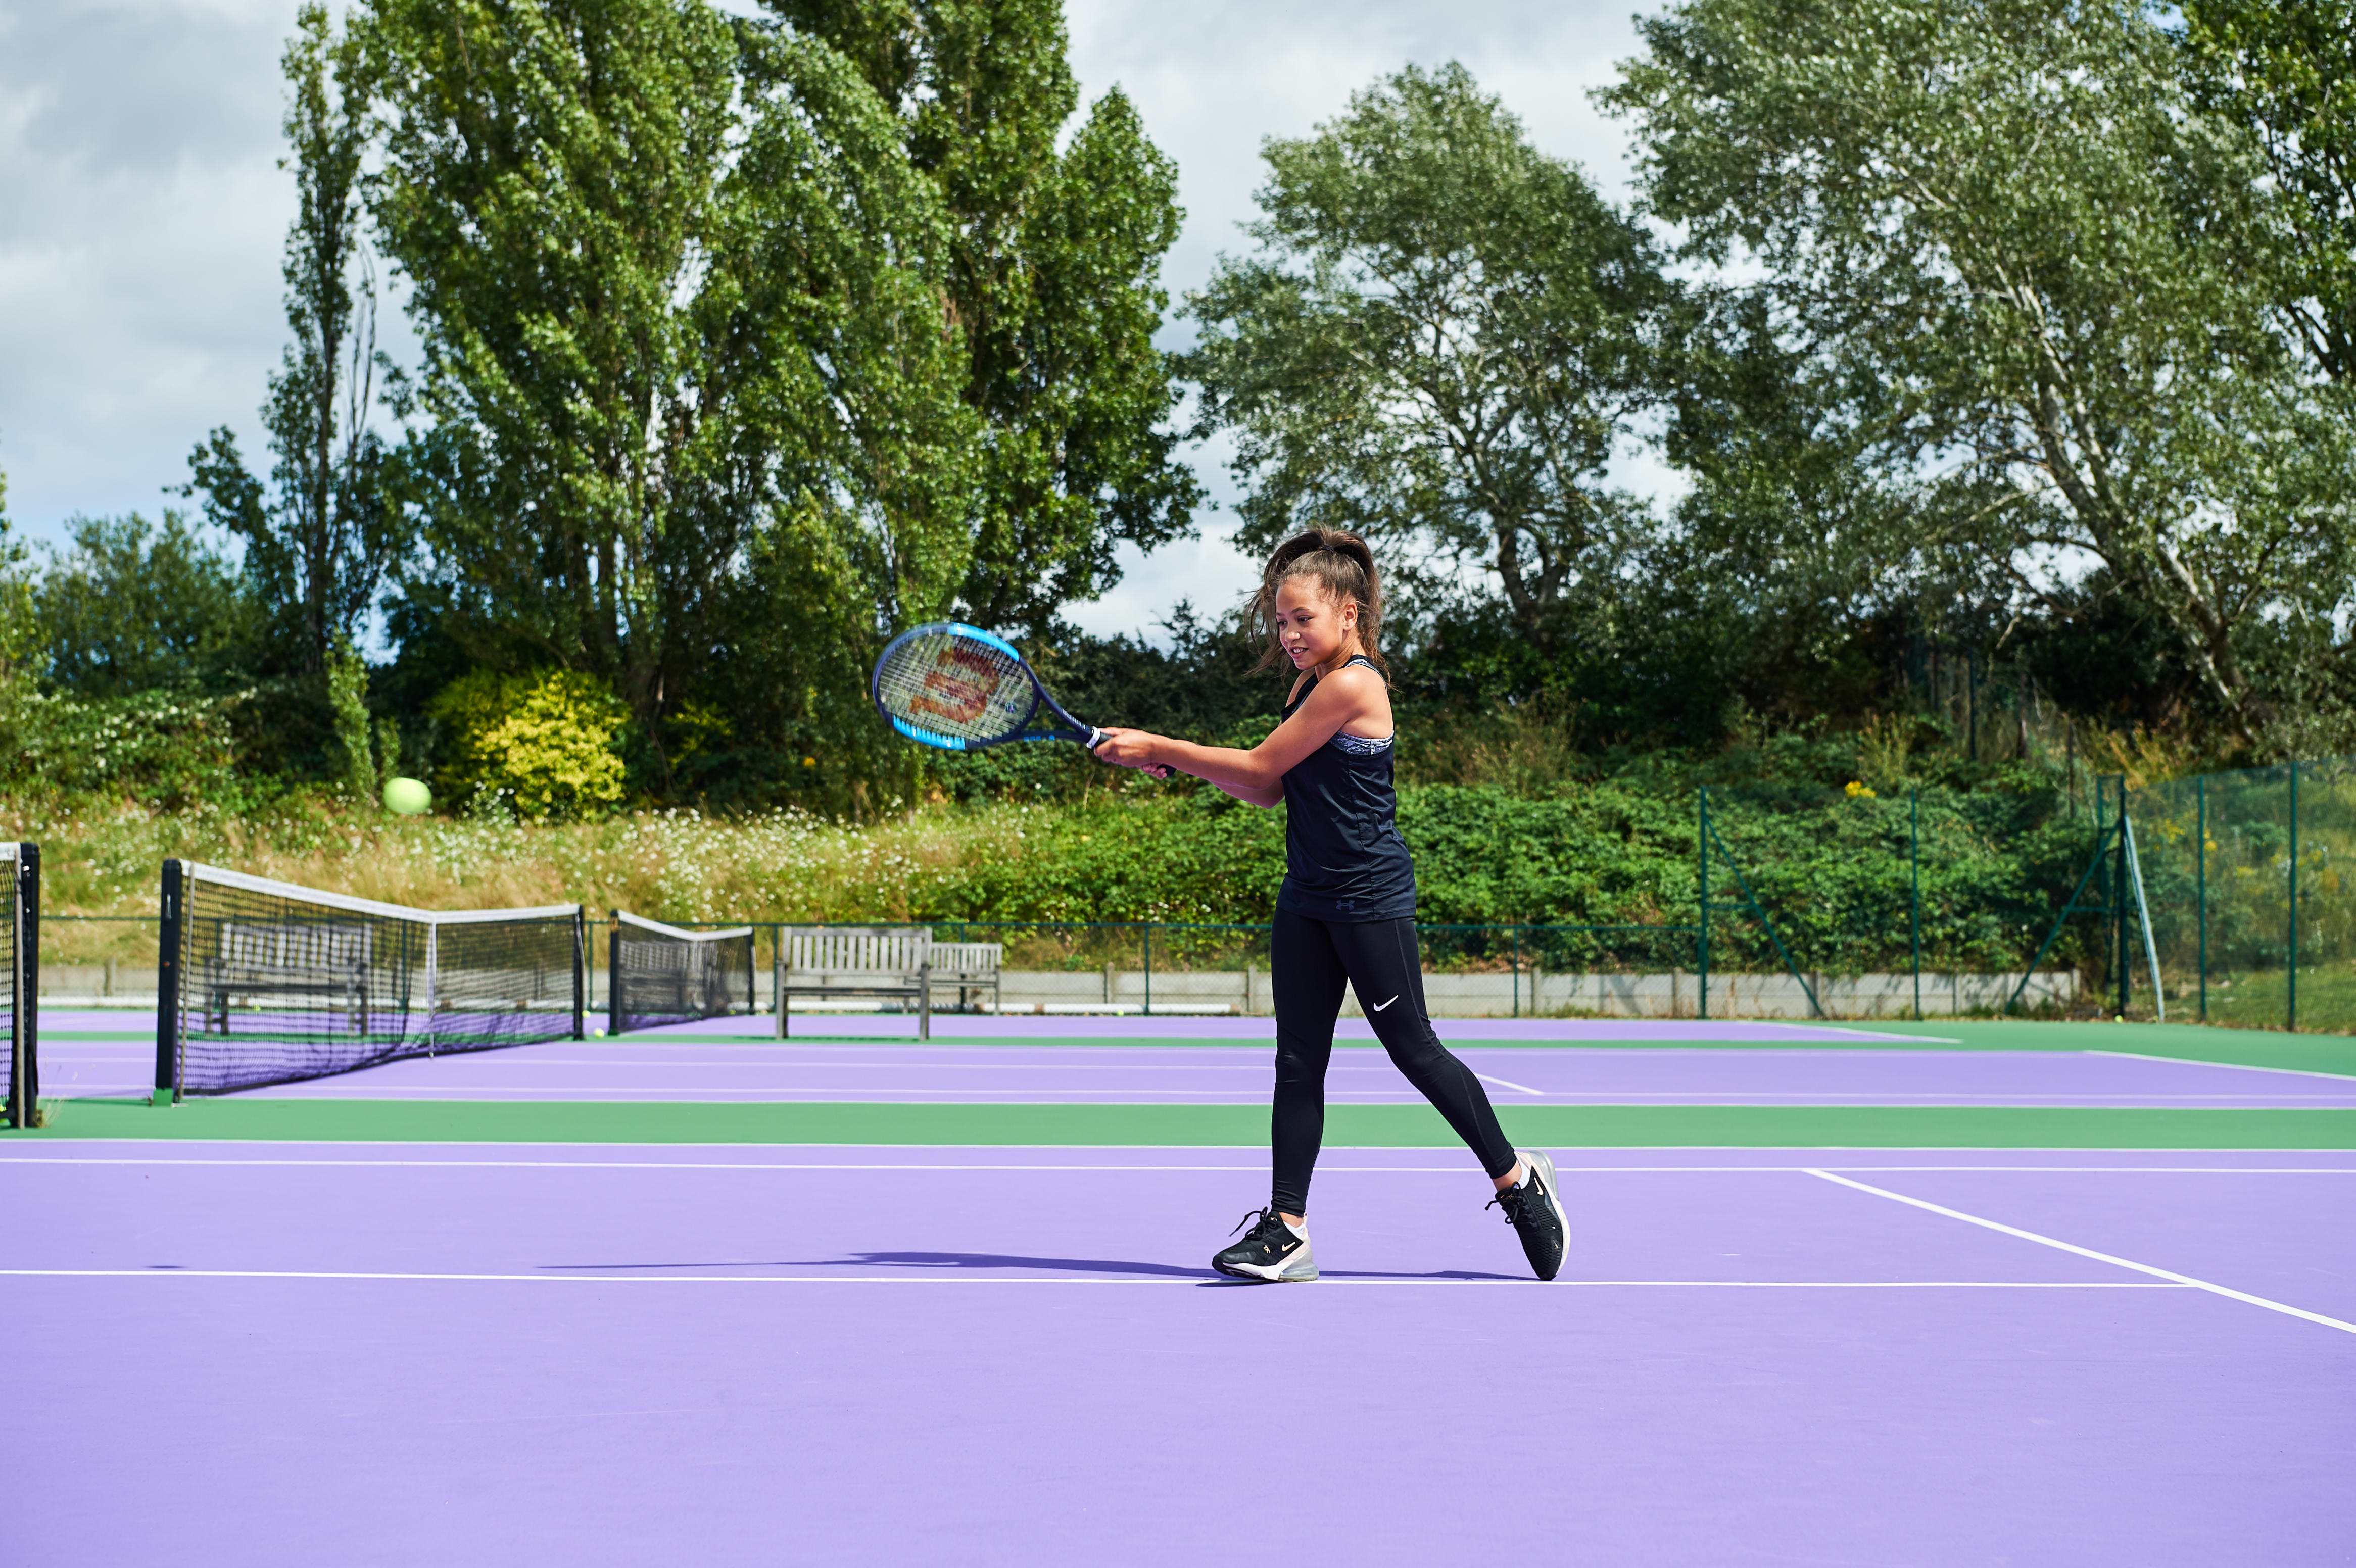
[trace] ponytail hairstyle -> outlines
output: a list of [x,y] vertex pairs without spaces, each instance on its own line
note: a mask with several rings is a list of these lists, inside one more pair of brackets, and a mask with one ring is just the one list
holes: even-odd
[[1279,588],[1289,580],[1312,580],[1331,602],[1354,601],[1356,606],[1355,634],[1363,650],[1387,683],[1390,672],[1377,647],[1383,606],[1380,580],[1369,546],[1361,537],[1343,530],[1312,528],[1281,543],[1269,558],[1248,613],[1268,632],[1268,645],[1256,669],[1277,668],[1288,665],[1277,631],[1276,603]]

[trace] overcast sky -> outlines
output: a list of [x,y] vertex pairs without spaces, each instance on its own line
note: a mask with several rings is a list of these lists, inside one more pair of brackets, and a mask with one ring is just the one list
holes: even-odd
[[[294,198],[281,156],[279,58],[296,0],[0,0],[0,458],[10,517],[32,539],[56,539],[73,513],[155,512],[186,479],[188,451],[215,424],[233,426],[252,462],[264,451],[255,411],[285,341],[279,261]],[[1150,133],[1178,163],[1187,222],[1164,273],[1175,299],[1205,281],[1218,252],[1246,248],[1237,226],[1252,215],[1263,138],[1300,135],[1342,109],[1349,94],[1404,63],[1462,61],[1522,119],[1539,147],[1579,163],[1610,197],[1625,199],[1624,130],[1597,114],[1587,98],[1636,47],[1626,0],[1321,0],[1312,5],[1272,0],[1068,0],[1073,66],[1090,98],[1118,82],[1137,102]],[[1162,550],[1103,601],[1073,612],[1086,629],[1106,633],[1150,628],[1179,596],[1223,605],[1239,593],[1253,570],[1225,545],[1225,511],[1203,515],[1203,539]],[[1213,454],[1197,454],[1215,496],[1233,494]],[[387,322],[386,345],[399,353],[406,336]]]

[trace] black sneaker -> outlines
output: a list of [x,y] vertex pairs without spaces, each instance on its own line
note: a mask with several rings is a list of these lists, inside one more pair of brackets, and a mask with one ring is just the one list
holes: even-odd
[[1216,1253],[1211,1264],[1220,1274],[1272,1282],[1301,1282],[1316,1280],[1318,1274],[1308,1238],[1295,1234],[1272,1208],[1248,1213],[1237,1229],[1252,1228],[1242,1241]]
[[1498,1190],[1490,1206],[1503,1207],[1506,1220],[1516,1230],[1530,1264],[1539,1280],[1551,1280],[1558,1274],[1567,1250],[1568,1221],[1558,1193],[1556,1170],[1549,1157],[1539,1151],[1516,1150],[1526,1172],[1524,1184]]

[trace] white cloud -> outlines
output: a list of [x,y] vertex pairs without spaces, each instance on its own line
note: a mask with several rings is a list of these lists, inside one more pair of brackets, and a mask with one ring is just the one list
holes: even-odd
[[293,193],[274,164],[279,153],[279,51],[294,16],[294,2],[73,4],[71,0],[0,0],[0,468],[9,475],[9,512],[36,537],[55,537],[70,514],[157,509],[165,487],[185,480],[187,453],[213,424],[230,422],[253,442],[254,413],[284,338],[278,259]]
[[[214,424],[230,423],[254,458],[262,452],[256,411],[285,340],[279,256],[294,198],[280,157],[281,57],[297,0],[0,0],[0,469],[9,476],[9,513],[36,537],[56,538],[70,514],[155,509],[187,475],[187,453]],[[1608,194],[1625,194],[1624,136],[1586,98],[1636,46],[1625,12],[1588,0],[1286,5],[1225,0],[1179,6],[1132,0],[1068,0],[1074,67],[1090,98],[1118,83],[1136,101],[1151,137],[1178,161],[1186,225],[1164,272],[1174,297],[1202,284],[1219,252],[1243,250],[1263,137],[1301,135],[1343,109],[1350,93],[1404,64],[1460,60],[1521,117],[1540,147],[1580,163]],[[1149,631],[1181,596],[1206,608],[1241,594],[1253,566],[1226,545],[1230,514],[1206,513],[1203,537],[1134,560],[1125,583],[1074,617],[1091,631]],[[1232,493],[1225,474],[1205,455],[1204,479],[1215,496]]]

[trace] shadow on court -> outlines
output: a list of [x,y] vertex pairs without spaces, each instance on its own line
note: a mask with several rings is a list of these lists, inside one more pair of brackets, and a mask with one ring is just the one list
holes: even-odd
[[[830,1259],[755,1261],[745,1259],[539,1265],[549,1273],[587,1273],[733,1267],[922,1269],[949,1271],[993,1271],[1022,1270],[1121,1276],[1189,1279],[1215,1285],[1248,1285],[1262,1283],[1220,1275],[1208,1269],[1137,1261],[1062,1258],[983,1253],[922,1251],[864,1252]],[[1324,1278],[1494,1281],[1521,1278],[1526,1276],[1459,1270],[1422,1272],[1323,1270]]]

